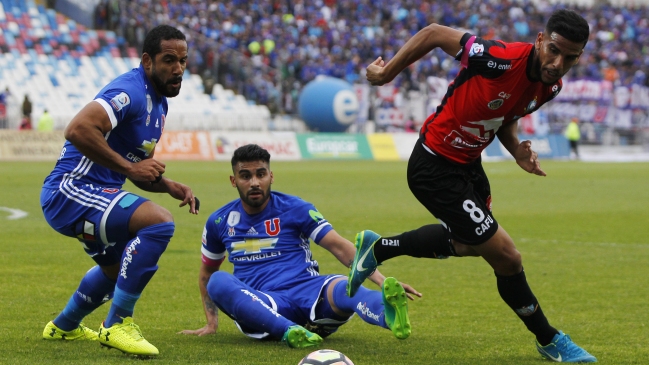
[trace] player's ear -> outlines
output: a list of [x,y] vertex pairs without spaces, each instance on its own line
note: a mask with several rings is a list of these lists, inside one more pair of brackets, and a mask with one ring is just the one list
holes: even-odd
[[537,52],[539,52],[543,42],[544,33],[543,32],[539,32],[535,41],[535,45],[534,45]]
[[152,65],[152,59],[148,53],[143,53],[141,60],[142,63],[145,70],[150,70]]
[[272,184],[274,182],[274,178],[273,173],[274,172],[270,171],[270,183]]
[[234,187],[236,187],[235,177],[231,175],[230,177],[231,185]]

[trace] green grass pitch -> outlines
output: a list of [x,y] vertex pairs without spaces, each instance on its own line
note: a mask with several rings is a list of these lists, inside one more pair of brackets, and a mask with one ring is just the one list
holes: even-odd
[[[513,238],[522,254],[528,280],[551,323],[566,333],[605,364],[648,364],[649,356],[649,163],[598,163],[542,161],[548,176],[543,178],[527,174],[512,162],[484,163],[492,185],[494,216]],[[545,364],[534,348],[534,338],[499,297],[493,272],[481,258],[458,258],[435,260],[401,257],[385,262],[380,271],[416,287],[424,296],[409,305],[413,332],[404,342],[393,338],[389,331],[367,325],[357,317],[325,341],[322,348],[332,348],[347,354],[357,365],[430,364]],[[40,185],[54,163],[1,162],[0,167],[0,207],[17,208],[30,213],[25,219],[7,220],[8,213],[0,209],[0,364],[137,364],[141,362],[114,350],[104,350],[96,343],[70,343],[41,341],[42,327],[59,313],[85,272],[93,265],[76,240],[60,236],[46,224],[39,207]],[[200,216],[192,216],[168,195],[144,194],[173,212],[177,225],[176,233],[159,264],[159,269],[136,306],[135,318],[146,338],[160,349],[160,357],[148,361],[154,364],[295,364],[310,351],[291,349],[277,342],[258,342],[240,334],[230,319],[222,315],[217,335],[199,338],[176,334],[181,330],[203,327],[205,321],[197,286],[202,227],[209,213],[239,195],[229,182],[230,166],[224,162],[170,162],[165,176],[189,184],[202,203]],[[351,240],[358,230],[371,229],[383,234],[396,234],[435,221],[408,191],[405,174],[406,162],[343,161],[271,162],[275,178],[273,189],[300,196],[314,204],[341,234]],[[346,269],[324,250],[312,245],[322,273],[346,273]],[[109,308],[104,306],[85,319],[89,326],[96,329]],[[231,264],[225,263],[222,270],[232,271]],[[138,192],[131,184],[126,189]]]

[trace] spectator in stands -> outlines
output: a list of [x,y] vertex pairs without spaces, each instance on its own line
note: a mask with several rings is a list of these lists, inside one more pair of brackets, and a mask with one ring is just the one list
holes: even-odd
[[30,119],[26,117],[23,117],[19,126],[19,130],[32,130],[32,125]]
[[54,121],[52,117],[49,113],[47,109],[44,109],[43,113],[39,119],[37,125],[37,130],[43,132],[48,132],[53,131],[54,127]]
[[22,104],[22,114],[23,118],[28,118],[31,124],[32,104],[32,103],[29,98],[29,97],[26,93]]
[[[1,94],[0,92],[0,129],[4,129],[8,128],[7,115],[7,94],[6,92],[2,92]],[[8,91],[9,90],[7,86],[7,93]]]
[[579,126],[579,120],[577,117],[573,117],[570,121],[565,130],[564,135],[569,141],[570,153],[574,153],[576,159],[580,158],[578,150],[578,144],[581,137],[581,134]]

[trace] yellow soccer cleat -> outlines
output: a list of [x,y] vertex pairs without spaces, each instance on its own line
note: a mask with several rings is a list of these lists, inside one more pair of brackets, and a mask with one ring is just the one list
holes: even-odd
[[158,349],[147,341],[143,336],[139,326],[133,323],[133,319],[130,317],[123,318],[123,323],[116,323],[105,329],[103,321],[100,327],[98,337],[100,344],[106,347],[118,349],[124,353],[141,356],[154,356],[159,354]]
[[76,329],[70,331],[66,331],[62,330],[58,327],[51,321],[44,327],[43,333],[43,339],[48,340],[65,340],[70,341],[79,340],[98,341],[98,333],[85,326],[81,323]]

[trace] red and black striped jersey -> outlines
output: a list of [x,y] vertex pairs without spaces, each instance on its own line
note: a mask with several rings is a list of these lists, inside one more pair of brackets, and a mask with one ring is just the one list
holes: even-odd
[[530,81],[530,75],[534,54],[533,44],[525,43],[507,43],[495,40],[486,40],[467,33],[461,39],[462,50],[456,57],[463,67],[454,81],[450,83],[446,95],[434,113],[427,118],[421,130],[425,145],[432,151],[458,163],[465,164],[477,159],[481,153],[493,140],[499,128],[535,111],[542,105],[557,96],[562,87],[561,79],[551,86],[538,81]]

